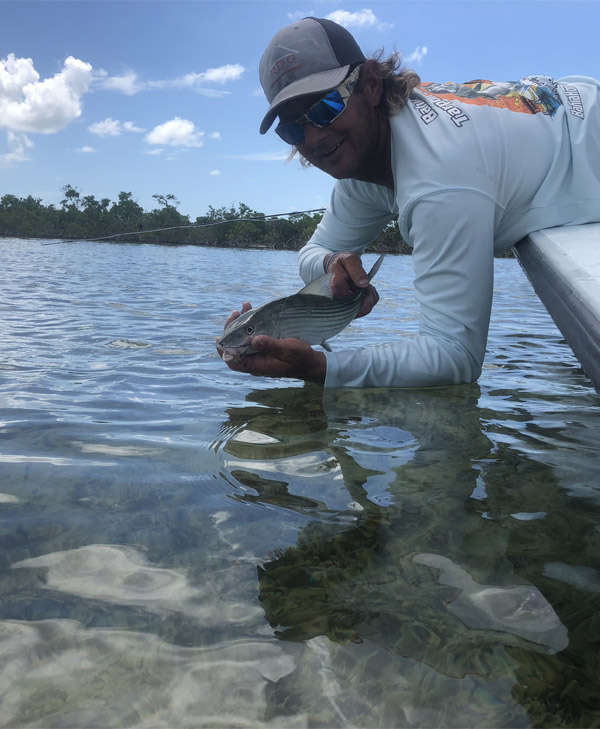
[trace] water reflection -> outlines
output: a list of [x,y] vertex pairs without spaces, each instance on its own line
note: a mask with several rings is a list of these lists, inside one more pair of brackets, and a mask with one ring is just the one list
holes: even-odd
[[[589,600],[579,601],[556,581],[557,568],[544,569],[566,545],[556,545],[557,530],[566,530],[567,495],[552,470],[489,438],[478,405],[480,394],[478,386],[424,391],[343,391],[323,392],[308,387],[250,392],[248,407],[230,409],[227,426],[230,438],[222,443],[227,471],[239,499],[274,505],[307,516],[293,544],[273,545],[270,557],[258,567],[259,599],[277,638],[318,644],[321,655],[327,655],[327,671],[338,677],[337,705],[348,704],[351,690],[363,696],[385,696],[386,682],[374,665],[400,669],[405,683],[390,690],[401,705],[405,723],[447,723],[451,716],[463,726],[522,726],[549,716],[587,716],[595,701],[581,670],[580,651],[590,652],[578,624],[596,617]],[[570,517],[589,538],[597,534],[596,521],[585,518],[586,507],[569,504]],[[468,695],[484,685],[486,689],[464,714]],[[381,721],[389,709],[385,701],[376,713]],[[343,688],[350,675],[352,688]],[[249,430],[253,438],[238,437]]]

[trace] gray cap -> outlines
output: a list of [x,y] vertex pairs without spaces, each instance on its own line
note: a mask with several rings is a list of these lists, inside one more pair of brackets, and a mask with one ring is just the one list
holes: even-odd
[[260,133],[265,134],[273,123],[279,106],[292,98],[327,91],[339,85],[346,77],[350,68],[367,60],[352,35],[344,28],[331,20],[308,17],[283,28],[275,35],[262,57],[260,63],[260,81],[270,106],[261,124]]

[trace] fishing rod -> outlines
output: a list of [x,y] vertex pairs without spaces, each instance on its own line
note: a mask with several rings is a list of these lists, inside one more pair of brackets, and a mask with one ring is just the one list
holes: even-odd
[[281,217],[319,212],[324,212],[326,208],[319,208],[307,210],[272,214],[255,217],[244,217],[222,220],[206,223],[182,225],[166,227],[148,230],[139,230],[119,233],[93,238],[62,238],[59,240],[43,243],[42,245],[53,245],[66,242],[73,242],[81,240],[92,242],[108,240],[124,236],[134,236],[180,229],[188,229],[209,227],[237,222],[268,222],[273,219]]

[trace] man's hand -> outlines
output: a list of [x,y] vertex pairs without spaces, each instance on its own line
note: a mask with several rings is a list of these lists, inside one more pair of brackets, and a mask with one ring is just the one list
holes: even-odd
[[337,297],[346,296],[361,287],[367,290],[356,318],[364,316],[370,313],[379,300],[379,295],[375,287],[369,284],[368,278],[361,261],[357,255],[349,252],[339,252],[325,257],[324,264],[325,266],[331,258],[335,257],[329,267],[328,272],[332,274],[331,284],[333,296]]
[[[244,355],[238,360],[229,360],[225,362],[233,371],[244,372],[255,376],[286,377],[321,383],[325,382],[326,368],[326,359],[323,353],[315,350],[307,343],[295,338],[275,339],[265,335],[258,335],[252,339],[251,345],[253,349],[257,350],[255,354]],[[225,328],[238,317],[250,310],[251,306],[248,302],[244,302],[241,313],[237,311],[233,312],[225,324]],[[222,359],[222,351],[217,350]]]

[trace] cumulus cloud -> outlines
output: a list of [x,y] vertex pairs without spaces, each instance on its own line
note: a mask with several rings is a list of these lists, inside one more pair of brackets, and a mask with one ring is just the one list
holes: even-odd
[[221,171],[217,169],[215,169],[209,172],[210,177],[211,176],[221,176]]
[[95,148],[91,146],[84,146],[75,150],[79,153],[87,154],[96,152]]
[[99,136],[117,136],[121,134],[120,127],[120,122],[109,117],[102,121],[91,124],[88,128],[90,132]]
[[209,137],[212,139],[217,141],[221,141],[222,139],[222,137],[220,133],[218,132],[214,132],[209,135]]
[[140,133],[145,131],[143,128],[135,126],[134,123],[129,121],[123,122],[108,117],[104,121],[96,122],[88,126],[88,130],[92,133],[99,136],[118,136],[125,132],[136,132]]
[[371,9],[366,8],[359,11],[352,12],[344,10],[338,10],[329,14],[325,17],[347,28],[365,28],[372,27],[381,29],[393,27],[392,24],[381,22],[376,16]]
[[31,159],[27,155],[27,150],[34,146],[30,139],[24,134],[16,133],[8,129],[7,134],[7,139],[6,152],[0,155],[0,166],[5,167]]
[[202,147],[204,132],[197,130],[193,122],[176,117],[175,118],[162,124],[157,126],[146,135],[146,141],[152,145],[182,146],[187,147]]
[[89,88],[92,76],[92,68],[90,64],[70,56],[65,60],[63,70],[48,79],[41,80],[31,58],[18,58],[12,53],[5,59],[0,59],[0,126],[19,134],[27,132],[50,134],[61,130],[81,115],[82,108],[81,99]]

